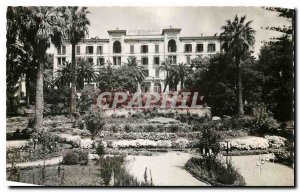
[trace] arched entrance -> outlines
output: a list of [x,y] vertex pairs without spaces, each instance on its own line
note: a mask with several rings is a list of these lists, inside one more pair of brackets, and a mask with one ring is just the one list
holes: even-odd
[[113,44],[113,53],[121,53],[121,43],[119,41],[115,41]]
[[176,52],[177,50],[176,41],[172,39],[168,41],[168,52]]

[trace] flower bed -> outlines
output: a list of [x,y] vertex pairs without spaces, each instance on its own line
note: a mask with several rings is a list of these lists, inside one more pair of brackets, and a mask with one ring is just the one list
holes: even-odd
[[[249,137],[247,138],[241,138],[228,140],[232,149],[246,150],[257,149],[267,149],[269,146],[268,140],[264,138],[258,137]],[[227,143],[228,142],[220,142],[221,148],[222,149],[226,149]]]
[[6,148],[7,150],[18,149],[28,147],[30,143],[30,140],[19,140],[15,141],[14,140],[10,141],[6,141]]
[[141,139],[133,140],[121,140],[111,141],[107,141],[107,147],[116,149],[119,148],[178,148],[176,149],[190,148],[195,146],[195,142],[191,141],[188,140],[183,138],[179,138],[179,139],[173,141],[167,140],[157,140],[157,141]]
[[67,134],[56,134],[55,136],[59,143],[66,143],[72,145],[74,147],[80,147],[81,145],[81,137],[79,136],[75,136]]
[[267,139],[269,144],[272,148],[276,148],[276,149],[280,148],[285,147],[285,143],[287,142],[287,139],[283,137],[279,136],[271,136],[267,135],[266,134],[265,139]]
[[109,148],[146,148],[144,147],[151,148],[168,148],[172,147],[172,142],[168,140],[160,140],[156,141],[140,139],[136,139],[138,140],[126,140],[112,141],[107,143]]
[[128,132],[130,133],[124,132],[119,132],[115,133],[108,131],[102,131],[98,136],[101,138],[107,138],[109,137],[117,139],[132,140],[140,139],[151,140],[172,140],[180,137],[184,137],[191,140],[192,139],[196,139],[200,137],[201,136],[201,132],[187,132],[189,133],[181,132],[174,133],[166,132]]

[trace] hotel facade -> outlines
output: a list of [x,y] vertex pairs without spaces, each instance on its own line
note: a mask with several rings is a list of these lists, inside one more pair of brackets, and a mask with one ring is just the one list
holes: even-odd
[[[100,70],[100,68],[109,65],[116,67],[120,66],[127,62],[127,58],[132,56],[136,57],[139,62],[139,65],[143,66],[146,73],[146,77],[144,81],[141,85],[138,85],[138,91],[146,92],[150,91],[161,92],[165,85],[166,71],[160,70],[161,62],[167,59],[173,64],[184,63],[190,64],[193,58],[213,55],[220,52],[220,42],[218,36],[180,36],[181,28],[171,28],[163,29],[161,33],[154,33],[148,34],[144,33],[130,34],[125,30],[115,29],[117,30],[107,30],[109,38],[105,39],[98,38],[84,39],[77,44],[75,49],[76,53],[76,57],[83,57],[88,59],[94,66],[96,70]],[[54,51],[54,71],[66,61],[71,61],[71,45],[66,43]],[[180,86],[171,88],[167,87],[166,91],[173,90],[180,90]],[[92,84],[97,88],[97,81]]]

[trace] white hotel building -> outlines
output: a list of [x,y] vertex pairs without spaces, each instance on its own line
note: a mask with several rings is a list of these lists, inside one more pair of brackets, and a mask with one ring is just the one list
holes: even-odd
[[[127,31],[118,29],[114,30],[108,30],[109,38],[105,39],[94,38],[82,40],[76,47],[76,57],[84,57],[90,60],[94,65],[96,69],[109,64],[116,67],[121,65],[125,62],[127,62],[127,57],[134,56],[140,61],[139,64],[145,68],[147,77],[139,88],[142,92],[153,91],[159,92],[164,88],[166,72],[158,70],[162,61],[169,59],[173,64],[184,63],[190,64],[192,59],[203,56],[208,56],[220,52],[220,44],[218,36],[180,36],[181,28],[171,28],[163,29],[161,33],[153,34],[127,34]],[[71,44],[65,44],[54,52],[54,71],[65,61],[71,61]],[[177,89],[178,91],[180,89],[178,84]],[[97,82],[93,84],[97,87]],[[167,91],[170,89],[167,86]]]

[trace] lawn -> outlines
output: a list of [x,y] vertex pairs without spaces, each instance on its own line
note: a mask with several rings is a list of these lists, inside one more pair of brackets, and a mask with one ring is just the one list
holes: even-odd
[[[101,178],[96,174],[100,173],[98,172],[99,166],[96,166],[93,162],[89,162],[89,164],[85,166],[77,165],[64,165],[59,177],[58,174],[58,165],[46,166],[45,177],[45,182],[43,185],[50,186],[97,186],[101,185]],[[34,183],[38,185],[42,185],[40,179],[42,174],[41,168],[37,167],[32,168],[20,169],[20,176],[21,180],[20,182],[33,184]],[[10,172],[8,170],[7,175],[7,179]],[[63,173],[64,171],[64,177],[62,184]]]

